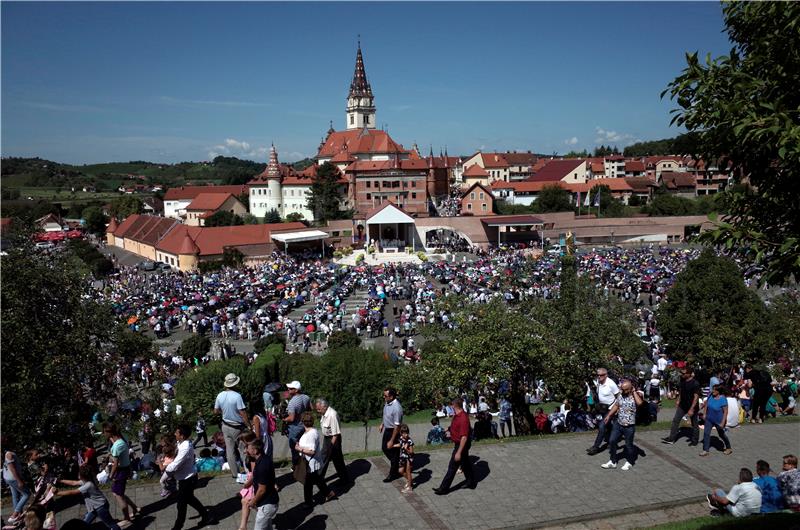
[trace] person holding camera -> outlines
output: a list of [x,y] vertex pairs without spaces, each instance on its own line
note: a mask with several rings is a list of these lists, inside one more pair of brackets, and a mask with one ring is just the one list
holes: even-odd
[[620,439],[624,436],[625,442],[625,449],[624,454],[626,462],[621,469],[626,472],[632,468],[635,454],[634,439],[637,407],[643,404],[643,399],[630,380],[623,380],[620,385],[620,393],[603,420],[603,424],[607,425],[614,418],[609,444],[610,461],[600,466],[605,469],[616,469],[619,458],[617,454],[617,446]]

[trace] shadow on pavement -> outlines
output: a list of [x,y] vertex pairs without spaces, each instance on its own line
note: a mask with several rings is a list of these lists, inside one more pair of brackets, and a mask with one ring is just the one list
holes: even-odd
[[476,483],[482,482],[490,473],[490,469],[487,461],[481,460],[477,457],[471,456],[473,463],[473,472]]
[[307,521],[297,528],[297,530],[305,530],[326,529],[326,521],[328,517],[327,515],[316,515]]
[[[215,505],[207,507],[211,514],[215,515],[219,520],[223,520],[235,514],[239,514],[242,508],[241,499],[238,495],[227,499]],[[254,520],[255,513],[251,511],[250,518]]]
[[425,453],[415,453],[413,460],[413,470],[420,470],[424,468],[430,464],[430,458],[429,454]]
[[[325,521],[328,517],[321,514],[310,519],[306,523],[305,519],[313,512],[313,508],[306,508],[302,503],[294,506],[283,512],[279,512],[276,516],[274,522],[275,527],[280,528],[302,528],[318,528],[325,528]],[[313,522],[320,526],[305,526]]]
[[418,472],[417,476],[413,480],[415,487],[426,483],[431,480],[432,476],[432,471],[429,469],[423,469]]

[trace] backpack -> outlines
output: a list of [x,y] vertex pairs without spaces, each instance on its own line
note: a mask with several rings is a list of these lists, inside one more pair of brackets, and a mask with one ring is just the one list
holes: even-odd
[[267,432],[270,437],[277,429],[277,422],[276,418],[274,414],[268,411],[266,421],[267,419]]

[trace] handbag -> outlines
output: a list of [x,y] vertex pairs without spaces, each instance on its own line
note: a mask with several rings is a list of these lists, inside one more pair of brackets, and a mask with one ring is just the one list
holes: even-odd
[[293,472],[293,476],[298,483],[305,484],[306,479],[308,472],[308,463],[303,455],[299,460],[298,464],[295,465]]

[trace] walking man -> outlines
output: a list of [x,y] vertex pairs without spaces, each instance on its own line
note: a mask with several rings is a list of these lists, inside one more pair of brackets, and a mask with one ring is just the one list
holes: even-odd
[[[597,390],[597,413],[601,414],[605,417],[615,402],[620,392],[618,386],[609,376],[606,368],[597,368],[595,385]],[[608,442],[612,430],[607,426],[605,420],[598,425],[598,433],[592,446],[586,452],[591,456],[595,455],[601,452],[601,447],[604,442]]]
[[447,471],[439,487],[432,490],[438,495],[444,495],[448,494],[458,468],[462,469],[468,488],[475,489],[476,485],[471,462],[469,456],[469,451],[471,444],[471,427],[467,413],[463,409],[462,401],[459,397],[450,401],[455,412],[449,431],[451,439],[454,443],[454,448],[449,462]]
[[278,510],[279,501],[278,488],[275,479],[275,472],[272,459],[264,455],[264,442],[258,439],[247,445],[247,452],[250,457],[256,459],[253,475],[253,495],[248,504],[248,508],[257,510],[255,525],[255,530],[273,530],[272,522]]
[[190,440],[191,431],[188,425],[182,424],[177,427],[174,434],[177,441],[177,454],[174,460],[166,466],[166,472],[172,474],[178,482],[177,505],[177,517],[172,530],[182,530],[186,517],[187,508],[190,504],[201,517],[199,526],[214,525],[218,523],[216,519],[203,505],[196,497],[194,493],[198,480],[195,464],[194,446]]
[[389,462],[390,469],[389,473],[383,482],[388,483],[400,477],[399,466],[399,448],[395,448],[396,441],[399,436],[399,427],[403,420],[403,409],[396,397],[396,390],[391,387],[387,387],[383,393],[385,403],[383,411],[383,419],[378,431],[382,433],[382,449]]
[[[225,389],[218,394],[215,401],[214,413],[222,415],[222,430],[224,437],[226,449],[226,458],[233,478],[237,479],[238,471],[237,456],[239,452],[239,437],[244,430],[250,428],[250,424],[244,403],[241,394],[235,389],[241,380],[235,373],[228,373],[223,381]],[[240,459],[244,463],[244,458]]]
[[288,440],[291,453],[293,467],[298,463],[299,455],[295,448],[300,438],[304,434],[305,429],[301,421],[301,417],[303,413],[311,409],[311,402],[309,396],[301,393],[301,383],[296,380],[286,384],[290,398],[287,408],[287,416],[283,419],[288,425]]
[[617,453],[617,446],[620,438],[625,437],[625,453],[626,463],[620,468],[624,471],[630,470],[633,465],[635,453],[634,441],[636,413],[637,407],[643,404],[643,399],[630,380],[623,380],[620,386],[621,392],[607,414],[603,421],[606,425],[613,417],[614,419],[609,445],[610,460],[600,466],[605,469],[613,469],[617,467],[618,458]]
[[112,445],[110,450],[111,462],[111,469],[109,475],[112,480],[111,491],[126,521],[132,521],[132,518],[139,513],[139,509],[136,505],[126,494],[126,487],[127,481],[130,476],[130,455],[129,446],[120,434],[118,426],[112,423],[106,423],[103,427],[104,434]]
[[681,370],[681,380],[679,386],[679,394],[676,400],[677,408],[672,422],[670,434],[668,437],[662,439],[662,443],[667,444],[674,444],[678,437],[679,430],[681,421],[684,416],[688,416],[691,422],[692,430],[690,441],[690,446],[696,446],[699,440],[698,409],[698,405],[701,389],[699,382],[694,377],[694,372],[692,368],[686,367]]
[[323,437],[323,445],[322,450],[324,461],[323,467],[320,473],[324,480],[329,462],[333,462],[338,477],[342,484],[349,484],[351,481],[343,458],[342,447],[342,435],[339,423],[338,413],[331,407],[330,407],[326,399],[318,398],[315,403],[317,412],[321,415],[320,424]]

